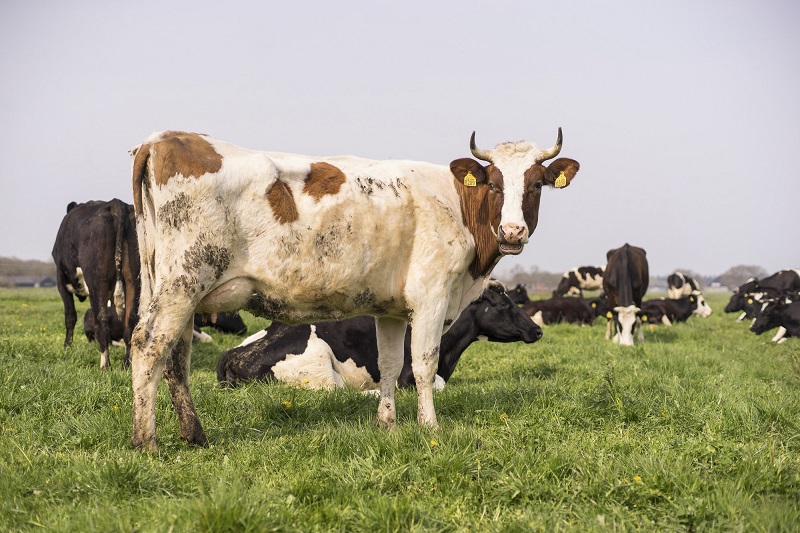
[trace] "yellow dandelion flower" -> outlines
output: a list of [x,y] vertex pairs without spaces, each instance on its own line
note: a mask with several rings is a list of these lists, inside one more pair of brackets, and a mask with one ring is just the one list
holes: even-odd
[[438,442],[434,440],[431,440],[430,442],[430,446],[433,447],[434,447],[438,446]]
[[508,421],[508,417],[506,413],[502,413],[500,416],[500,420],[504,422],[506,422]]
[[281,404],[286,408],[291,408],[292,404],[290,401],[285,401]]
[[113,408],[114,411],[119,411],[119,409],[118,405],[114,405]]
[[642,479],[640,476],[636,475],[633,478],[634,483],[638,484],[642,484]]

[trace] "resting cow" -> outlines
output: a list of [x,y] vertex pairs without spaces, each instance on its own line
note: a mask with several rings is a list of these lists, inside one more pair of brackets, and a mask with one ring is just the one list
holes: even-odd
[[536,300],[525,303],[522,308],[531,318],[536,323],[540,325],[546,325],[564,322],[576,324],[592,324],[596,317],[595,312],[591,306],[591,301],[580,297],[561,297],[544,300]]
[[676,322],[685,322],[693,315],[701,316],[705,318],[711,315],[712,312],[701,292],[699,291],[694,291],[688,296],[682,297],[677,299],[665,298],[654,299],[643,301],[639,315],[641,319],[652,324],[660,321],[665,325],[670,326]]
[[582,266],[573,268],[564,273],[557,287],[553,293],[553,297],[568,296],[583,296],[583,290],[601,290],[603,286],[603,277],[606,266]]
[[[372,317],[362,316],[339,321],[292,325],[275,322],[268,328],[246,340],[243,344],[222,354],[217,366],[217,378],[223,384],[234,385],[253,380],[277,380],[308,388],[330,388],[349,386],[365,390],[376,390],[380,382],[375,321]],[[463,352],[479,337],[485,337],[492,342],[537,341],[542,335],[541,329],[496,286],[490,285],[478,299],[468,305],[441,339],[441,351],[433,389],[441,389],[449,379]],[[405,339],[403,368],[397,381],[398,388],[415,385],[411,364],[411,328],[407,329]]]
[[526,288],[523,284],[517,284],[517,286],[512,289],[508,291],[508,297],[516,304],[520,305],[525,303],[531,301]]
[[667,291],[669,299],[676,299],[690,295],[694,291],[700,291],[700,287],[698,281],[693,277],[677,271],[668,276],[667,279],[668,287]]
[[645,249],[626,244],[619,248],[610,250],[607,254],[607,264],[603,281],[604,292],[608,300],[611,315],[607,324],[606,341],[611,337],[612,322],[615,332],[613,339],[615,343],[627,346],[634,346],[634,334],[638,325],[639,342],[645,342],[641,327],[641,320],[638,315],[642,305],[642,299],[647,289],[649,282],[649,269]]
[[761,311],[759,315],[750,327],[751,331],[759,335],[771,329],[778,327],[783,328],[787,334],[779,339],[773,337],[773,341],[784,339],[787,337],[796,337],[800,336],[800,301],[796,296],[789,296],[785,295],[781,297],[763,304]]
[[[137,321],[139,261],[132,206],[115,199],[110,201],[92,201],[80,204],[72,202],[68,205],[66,214],[60,225],[52,252],[56,268],[58,290],[64,306],[66,333],[64,347],[72,343],[77,316],[73,294],[82,302],[88,297],[94,316],[94,336],[97,340],[101,354],[99,366],[103,369],[111,367],[108,350],[111,340],[108,307],[109,302],[113,303],[118,317],[123,317],[123,337],[127,342]],[[127,366],[130,359],[130,343],[126,342],[126,352],[123,366]]]
[[727,313],[739,311],[743,310],[745,301],[749,298],[749,295],[756,292],[771,291],[776,295],[785,291],[800,291],[800,269],[784,269],[761,280],[755,278],[751,278],[746,282],[734,290],[729,302],[724,310]]
[[431,389],[438,365],[441,336],[466,306],[480,295],[486,278],[503,255],[520,253],[537,225],[542,186],[567,187],[580,167],[576,160],[561,158],[543,166],[561,151],[561,132],[554,147],[541,151],[528,142],[504,143],[491,150],[479,149],[471,138],[471,153],[489,165],[470,159],[455,159],[449,167],[403,160],[373,161],[350,156],[322,157],[252,151],[203,135],[181,132],[157,132],[133,149],[133,193],[142,263],[142,314],[132,342],[133,367],[133,445],[156,449],[155,397],[162,370],[178,416],[183,440],[199,444],[207,442],[188,388],[192,312],[210,313],[243,308],[276,321],[296,323],[375,315],[381,387],[377,418],[383,427],[395,426],[395,385],[403,366],[403,344],[407,324],[412,323],[411,352],[418,393],[418,423],[431,428],[438,428]]

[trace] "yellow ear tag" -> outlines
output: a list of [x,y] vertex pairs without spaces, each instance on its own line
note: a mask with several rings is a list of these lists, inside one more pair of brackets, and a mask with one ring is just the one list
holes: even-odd
[[752,299],[748,299],[747,303],[750,304],[754,303],[753,302],[753,300]]
[[464,184],[465,186],[474,187],[477,185],[477,181],[474,175],[470,172],[468,172],[464,178]]
[[612,318],[612,314],[609,310],[609,312],[607,312],[606,317],[610,319]]
[[643,315],[642,317],[642,321],[646,322],[648,319],[646,315]]
[[567,186],[567,179],[564,173],[564,171],[562,171],[559,176],[555,179],[554,186],[557,188],[563,188]]
[[592,308],[596,308],[597,306],[598,305],[594,302],[592,302],[591,305]]

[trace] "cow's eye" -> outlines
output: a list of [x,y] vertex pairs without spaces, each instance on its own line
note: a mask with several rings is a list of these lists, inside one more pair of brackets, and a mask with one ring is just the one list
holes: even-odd
[[538,181],[534,183],[534,188],[537,192],[538,191],[542,188],[542,182],[538,182]]
[[493,183],[489,182],[488,185],[488,187],[490,191],[494,191],[495,189],[495,187]]

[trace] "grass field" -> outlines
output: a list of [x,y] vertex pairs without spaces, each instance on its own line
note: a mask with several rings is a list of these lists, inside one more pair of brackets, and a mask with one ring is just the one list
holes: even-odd
[[[374,425],[377,400],[352,391],[304,391],[277,384],[256,384],[233,390],[218,387],[214,369],[219,353],[241,341],[238,337],[216,334],[212,345],[194,345],[191,389],[211,445],[198,449],[182,443],[165,385],[161,384],[157,410],[159,454],[131,450],[131,372],[121,369],[122,348],[112,349],[112,371],[100,372],[98,350],[79,333],[72,348],[63,349],[63,308],[55,289],[1,290],[0,295],[0,531],[477,531],[800,531],[800,339],[774,346],[722,312],[728,294],[707,294],[715,315],[672,327],[645,331],[646,344],[630,349],[604,342],[605,327],[549,326],[542,341],[532,345],[476,343],[468,350],[446,389],[435,397],[441,428],[437,433],[417,427],[415,391],[398,392],[399,430],[388,433]],[[252,332],[267,324],[246,314]]]

